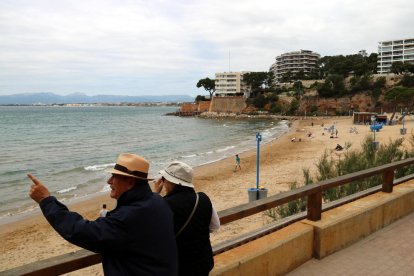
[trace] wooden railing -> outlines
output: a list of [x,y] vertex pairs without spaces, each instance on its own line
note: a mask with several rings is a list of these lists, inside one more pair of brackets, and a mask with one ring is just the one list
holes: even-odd
[[[380,190],[387,193],[391,193],[394,185],[407,181],[414,178],[414,174],[400,179],[394,180],[394,176],[395,170],[407,166],[414,164],[414,158],[409,158],[404,160],[349,174],[326,180],[313,184],[308,185],[286,192],[248,203],[224,210],[219,212],[220,221],[222,225],[247,217],[281,205],[302,198],[307,197],[307,211],[305,215],[297,215],[293,220],[305,218],[314,221],[320,220],[322,211],[322,193],[327,190],[336,187],[369,177],[378,175],[382,175],[383,182],[381,188],[373,188],[369,191],[364,193],[363,196]],[[79,251],[55,257],[29,264],[5,271],[0,272],[0,275],[57,275],[81,269],[101,262],[101,255],[87,250],[79,250]],[[223,252],[226,248],[230,248],[247,241],[253,236],[247,236],[241,239],[233,241],[226,245],[214,249],[215,253]],[[272,230],[266,229],[261,232],[262,236]],[[282,226],[275,226],[273,230]]]

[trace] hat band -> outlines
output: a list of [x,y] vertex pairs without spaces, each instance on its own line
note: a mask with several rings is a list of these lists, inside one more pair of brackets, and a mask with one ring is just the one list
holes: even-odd
[[137,177],[144,178],[146,179],[148,175],[149,174],[138,171],[132,171],[127,168],[124,166],[117,164],[115,164],[114,169],[128,174],[133,175]]

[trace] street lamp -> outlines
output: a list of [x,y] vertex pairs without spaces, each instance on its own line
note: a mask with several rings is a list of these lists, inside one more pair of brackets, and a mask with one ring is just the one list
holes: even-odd
[[260,143],[262,140],[262,135],[259,133],[256,134],[257,148],[257,163],[256,161],[257,169],[256,184],[256,188],[259,189],[259,180],[260,162]]

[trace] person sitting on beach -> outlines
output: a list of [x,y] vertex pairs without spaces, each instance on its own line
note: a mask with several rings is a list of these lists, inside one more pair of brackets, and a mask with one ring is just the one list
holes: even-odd
[[174,214],[174,228],[177,242],[179,263],[178,270],[180,276],[193,275],[208,275],[214,266],[214,262],[210,238],[210,233],[219,229],[220,223],[218,216],[209,198],[206,194],[201,192],[197,193],[194,189],[193,178],[193,169],[188,165],[182,162],[174,161],[168,165],[165,169],[159,172],[161,178],[154,183],[155,192],[160,193],[164,187],[165,194],[164,198],[171,208]]
[[344,149],[343,148],[340,144],[337,144],[337,146],[335,148],[336,151],[340,151]]
[[240,164],[241,160],[238,154],[237,153],[235,157],[236,159],[236,165],[234,171],[234,173],[237,169],[238,167],[241,171],[241,167]]
[[106,204],[103,204],[102,208],[99,213],[100,218],[101,217],[105,217],[108,211],[106,208]]
[[107,212],[106,217],[101,217],[94,221],[85,220],[79,213],[69,211],[67,207],[52,196],[46,187],[35,177],[29,172],[28,176],[33,183],[29,194],[32,199],[38,203],[45,217],[54,229],[66,240],[85,249],[102,254],[102,264],[105,275],[177,275],[178,267],[177,251],[174,233],[173,215],[167,203],[157,194],[152,192],[148,182],[149,163],[142,157],[132,154],[120,154],[114,167],[111,171],[112,175],[107,182],[111,186],[110,196],[117,200],[116,209]]

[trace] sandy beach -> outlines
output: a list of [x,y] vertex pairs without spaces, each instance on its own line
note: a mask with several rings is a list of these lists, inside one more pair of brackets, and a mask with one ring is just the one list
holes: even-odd
[[[300,185],[303,181],[303,169],[308,168],[314,174],[317,161],[326,150],[336,158],[335,146],[340,143],[343,147],[346,142],[352,143],[350,150],[359,148],[363,139],[368,135],[373,135],[368,126],[352,125],[352,117],[331,117],[327,118],[309,117],[305,119],[292,121],[290,131],[278,139],[261,146],[260,179],[260,186],[268,188],[268,195],[273,195],[288,190],[291,183],[296,181]],[[0,239],[2,251],[0,258],[0,271],[55,256],[79,250],[76,246],[70,244],[54,232],[41,214],[38,213],[18,221],[0,226]],[[234,172],[235,164],[235,158],[230,158],[196,168],[194,181],[197,191],[203,191],[209,195],[215,207],[219,211],[248,202],[248,189],[256,186],[256,150],[240,153],[242,169]],[[228,225],[224,225],[218,232],[213,234],[211,238],[213,244],[220,242],[263,225],[268,219],[263,215],[256,215]],[[69,208],[92,220],[96,218],[102,203],[106,203],[111,210],[116,202],[106,194],[81,202],[70,204]],[[401,124],[386,126],[376,134],[376,140],[382,143],[388,143],[390,139],[394,140],[401,137],[400,132]],[[70,273],[70,275],[103,275],[100,264],[81,271]],[[411,115],[404,121],[408,133],[404,136],[406,144],[413,133],[413,119]],[[338,131],[338,138],[330,138],[330,133],[324,129],[334,125]],[[358,134],[349,132],[351,127],[356,127]],[[296,142],[292,142],[291,138],[295,138]],[[311,137],[307,136],[312,133]]]

